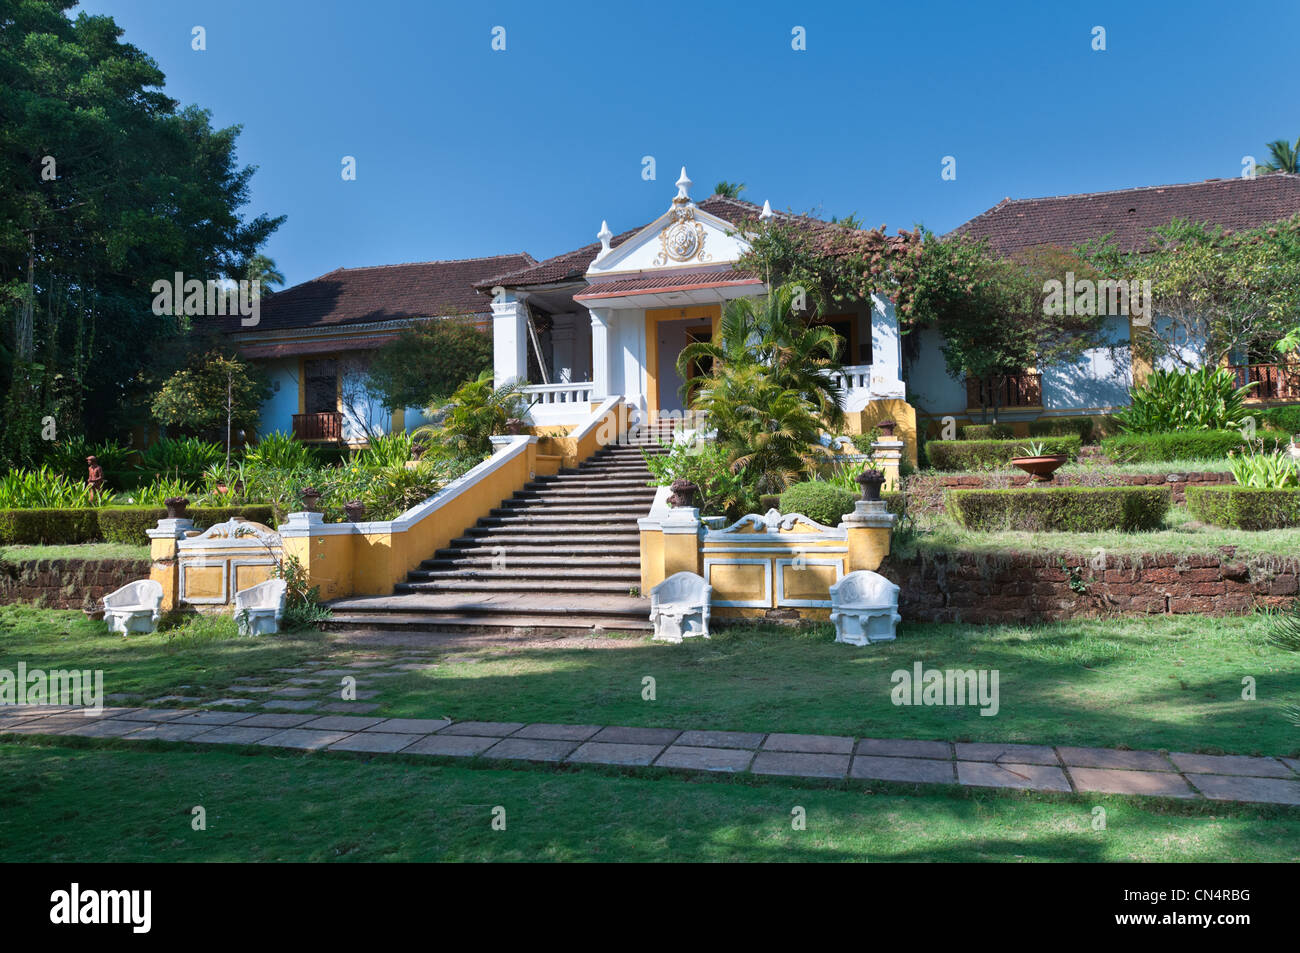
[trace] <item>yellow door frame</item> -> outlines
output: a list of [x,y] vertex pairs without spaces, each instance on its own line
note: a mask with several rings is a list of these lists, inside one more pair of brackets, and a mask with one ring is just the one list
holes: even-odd
[[720,327],[721,311],[720,305],[698,305],[683,307],[647,309],[645,313],[646,357],[646,393],[648,414],[656,418],[660,410],[659,400],[658,369],[658,344],[657,327],[660,322],[690,319],[709,319],[715,338]]

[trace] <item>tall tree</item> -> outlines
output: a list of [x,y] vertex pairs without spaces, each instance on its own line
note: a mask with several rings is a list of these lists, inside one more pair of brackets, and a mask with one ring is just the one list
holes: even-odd
[[1261,163],[1256,166],[1256,172],[1274,173],[1278,172],[1294,174],[1300,173],[1300,137],[1294,145],[1283,139],[1271,141],[1267,146],[1270,152],[1271,162]]
[[714,194],[717,196],[735,199],[739,198],[741,194],[746,188],[745,183],[735,183],[724,180],[718,182],[714,189]]

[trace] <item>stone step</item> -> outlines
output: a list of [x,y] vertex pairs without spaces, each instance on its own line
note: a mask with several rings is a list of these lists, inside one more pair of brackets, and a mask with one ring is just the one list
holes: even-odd
[[573,583],[575,589],[586,588],[588,583],[620,582],[623,592],[631,585],[639,584],[640,575],[639,567],[611,567],[604,565],[583,569],[567,568],[559,575],[554,566],[528,566],[523,564],[506,569],[478,568],[430,569],[416,569],[409,573],[407,582],[477,582],[480,587],[494,589],[501,583],[516,583],[534,585],[536,581],[551,584]]
[[609,513],[578,513],[574,514],[512,513],[481,518],[475,528],[499,528],[535,527],[555,532],[564,531],[567,527],[578,526],[595,530],[606,526],[622,533],[629,527],[636,529],[635,517],[619,511]]
[[327,622],[319,625],[324,631],[339,632],[362,630],[397,632],[434,639],[467,635],[511,636],[533,636],[575,634],[586,632],[649,632],[654,628],[648,619],[619,616],[566,616],[532,615],[525,613],[498,613],[480,612],[415,613],[403,614],[384,612],[371,614],[357,613],[337,613]]
[[590,516],[602,516],[609,520],[634,519],[646,514],[643,508],[614,505],[598,505],[585,506],[572,501],[568,503],[542,500],[512,500],[506,502],[504,506],[494,508],[489,512],[489,517],[509,517],[529,515],[539,515],[550,517],[589,515]]
[[[526,572],[543,571],[553,578],[558,570],[581,573],[592,570],[634,572],[639,575],[640,561],[639,556],[607,556],[593,557],[553,555],[542,555],[507,559],[507,563],[511,568]],[[492,567],[500,562],[500,557],[484,555],[446,555],[423,560],[419,569],[412,571],[472,569],[491,571]],[[445,553],[459,553],[459,550],[441,550]]]
[[502,555],[508,559],[533,556],[614,556],[639,557],[639,542],[618,543],[605,540],[597,543],[577,542],[566,540],[559,542],[546,541],[542,542],[513,540],[506,542],[484,538],[469,538],[463,537],[452,541],[456,546],[436,551],[433,559],[455,558],[463,556],[488,557]]
[[410,581],[397,584],[394,591],[398,593],[478,593],[486,596],[509,592],[562,594],[580,598],[585,595],[606,594],[616,594],[627,595],[632,587],[640,585],[638,580],[622,581],[616,580],[586,581],[578,583],[552,581],[546,582],[535,580],[493,580],[488,584],[470,579],[464,580],[440,580],[433,581]]
[[465,545],[462,540],[471,544],[488,545],[570,545],[630,544],[639,540],[639,527],[633,522],[626,527],[617,525],[589,525],[578,531],[557,527],[507,526],[471,527],[464,536],[452,541],[456,546]]

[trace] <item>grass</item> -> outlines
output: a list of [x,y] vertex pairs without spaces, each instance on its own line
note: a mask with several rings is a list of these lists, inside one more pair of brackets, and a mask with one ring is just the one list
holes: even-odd
[[1010,531],[973,531],[958,527],[946,513],[921,518],[916,535],[900,540],[894,551],[897,556],[907,558],[923,553],[957,550],[986,554],[1009,553],[1041,553],[1049,564],[1057,554],[1092,556],[1101,548],[1110,556],[1136,556],[1160,554],[1189,555],[1219,555],[1223,546],[1235,547],[1235,558],[1246,560],[1300,560],[1300,528],[1254,531],[1215,527],[1195,521],[1182,506],[1170,507],[1163,529],[1149,532],[1126,533],[1116,530],[1094,533],[1069,533]]
[[84,559],[89,560],[122,559],[149,559],[150,546],[100,542],[69,545],[20,545],[0,547],[0,561],[14,562],[44,560]]
[[[1212,620],[1194,616],[1073,621],[1042,625],[903,624],[897,642],[860,649],[832,643],[828,624],[800,632],[769,627],[721,630],[709,641],[667,646],[640,636],[571,645],[499,645],[467,650],[428,645],[437,667],[372,681],[381,716],[603,724],[855,735],[868,737],[1027,742],[1291,756],[1300,753],[1300,735],[1282,709],[1300,698],[1300,655],[1269,644],[1270,617],[1254,615]],[[284,677],[271,671],[309,657],[345,660],[358,649],[331,650],[316,633],[256,639],[148,636],[114,639],[79,613],[0,606],[0,666],[104,668],[106,692],[136,692],[147,698],[175,693],[215,700],[237,676],[264,676],[268,684]],[[918,662],[927,668],[998,670],[1000,710],[995,717],[981,716],[976,707],[894,706],[891,674]],[[1255,679],[1258,701],[1242,700],[1242,678]],[[654,700],[642,697],[647,678],[653,678]],[[367,646],[364,651],[378,658],[386,649]]]
[[[0,744],[0,861],[84,862],[273,861],[1122,861],[1294,862],[1300,859],[1300,811],[1283,808],[1094,797],[994,793],[964,789],[850,785],[670,776],[641,772],[480,767],[417,760],[174,746],[124,750],[123,743],[26,740]],[[191,810],[200,804],[206,811],[207,830],[193,831]],[[505,808],[506,830],[492,829],[492,810]],[[1106,830],[1093,830],[1093,808],[1106,810]],[[792,829],[793,808],[806,811],[806,829]]]

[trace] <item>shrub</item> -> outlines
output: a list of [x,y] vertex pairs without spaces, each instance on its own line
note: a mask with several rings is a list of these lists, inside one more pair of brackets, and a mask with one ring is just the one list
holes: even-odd
[[99,510],[95,508],[65,509],[33,509],[0,509],[0,544],[13,545],[69,545],[99,540]]
[[1099,425],[1092,417],[1062,417],[1042,418],[1029,423],[1029,437],[1039,437],[1062,436],[1077,434],[1085,445],[1095,444],[1106,431],[1115,429],[1115,424],[1107,422]]
[[1300,434],[1300,406],[1293,405],[1256,410],[1254,412],[1268,428],[1281,431],[1290,435]]
[[[1026,444],[1024,440],[967,440],[955,441],[933,440],[926,443],[926,450],[930,465],[939,470],[965,470],[994,468],[1008,465],[1010,460],[1023,455]],[[1047,455],[1064,454],[1072,460],[1077,458],[1082,442],[1077,435],[1044,438],[1041,442]]]
[[686,479],[695,484],[699,491],[699,508],[703,515],[724,515],[734,519],[753,509],[756,495],[746,478],[747,474],[743,467],[736,471],[731,468],[726,449],[714,442],[697,439],[694,443],[673,443],[667,454],[653,454],[642,451],[645,462],[653,477],[650,485],[669,486],[677,479]]
[[857,495],[833,484],[822,481],[807,481],[792,485],[780,495],[780,511],[784,514],[799,513],[823,525],[836,526],[844,515],[853,511]]
[[1300,486],[1300,468],[1288,451],[1278,449],[1270,452],[1263,449],[1265,441],[1261,439],[1249,443],[1242,453],[1229,452],[1229,467],[1237,483],[1242,486],[1265,489],[1280,489]]
[[84,483],[87,475],[86,457],[94,455],[104,470],[107,481],[115,487],[120,486],[122,478],[135,451],[114,441],[92,443],[80,436],[74,436],[56,442],[45,459],[51,468],[74,482]]
[[377,467],[400,466],[412,459],[413,437],[404,431],[372,437],[367,447],[357,453],[352,462],[361,467]]
[[1196,520],[1214,525],[1247,530],[1264,530],[1300,526],[1300,488],[1259,488],[1230,485],[1188,486],[1186,497],[1189,512]]
[[[148,543],[146,530],[153,528],[166,514],[165,508],[146,506],[130,506],[126,507],[106,507],[100,511],[99,534],[103,541],[136,545]],[[274,526],[272,508],[268,505],[223,507],[193,507],[187,510],[187,515],[194,523],[197,529],[202,530],[235,517],[242,517],[251,521]]]
[[1244,401],[1253,385],[1238,387],[1235,375],[1227,369],[1208,365],[1197,370],[1181,372],[1158,370],[1151,373],[1144,384],[1130,391],[1130,406],[1114,416],[1123,429],[1131,433],[1147,434],[1179,430],[1221,430],[1239,426],[1248,414]]
[[92,507],[104,501],[103,497],[96,497],[87,484],[69,479],[46,465],[34,470],[12,470],[0,475],[0,508],[11,509],[42,508],[81,508]]
[[270,469],[295,470],[316,466],[318,462],[315,449],[284,432],[276,431],[260,438],[255,446],[248,450],[245,457],[246,461]]
[[1229,451],[1241,448],[1245,441],[1239,432],[1232,430],[1188,430],[1174,432],[1143,434],[1129,434],[1103,439],[1102,446],[1104,453],[1113,460],[1124,463],[1135,462],[1141,463],[1193,459],[1225,458]]
[[984,440],[1007,439],[1014,437],[1014,431],[1009,425],[999,424],[982,425],[970,424],[959,427],[958,435],[960,440]]
[[1171,504],[1171,490],[1167,487],[1072,487],[952,490],[945,495],[949,512],[960,525],[971,530],[992,531],[1005,530],[1082,532],[1155,530],[1160,527]]
[[168,471],[201,472],[213,463],[224,460],[225,452],[223,447],[215,443],[209,443],[192,437],[160,439],[145,449],[141,455],[140,468],[149,471]]

